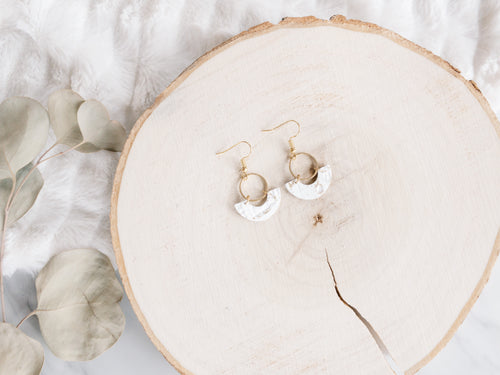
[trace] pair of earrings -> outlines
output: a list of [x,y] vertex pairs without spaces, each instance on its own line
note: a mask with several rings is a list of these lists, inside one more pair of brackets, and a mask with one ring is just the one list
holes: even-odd
[[[297,127],[297,133],[290,137],[288,141],[290,150],[289,157],[289,170],[294,179],[285,184],[286,189],[293,195],[299,199],[310,200],[316,199],[322,196],[326,191],[331,183],[332,173],[329,164],[320,168],[317,161],[311,154],[304,152],[296,152],[293,139],[299,135],[300,131],[300,124],[294,120],[288,120],[271,129],[262,130],[265,132],[271,132],[288,123],[295,123]],[[235,205],[236,211],[243,217],[251,221],[264,221],[268,219],[278,210],[281,199],[281,191],[279,187],[269,190],[267,181],[262,175],[253,172],[249,173],[246,162],[247,158],[252,154],[252,147],[250,143],[246,141],[241,141],[225,150],[217,153],[216,155],[220,155],[243,143],[249,146],[249,153],[241,159],[240,179],[238,187],[240,195],[245,199]],[[252,198],[243,191],[243,184],[250,176],[254,176],[262,180],[263,186],[262,194],[258,197]],[[310,159],[312,164],[310,176],[305,177],[295,173],[293,169],[293,163],[299,155],[305,156]],[[264,202],[258,206],[252,203]]]

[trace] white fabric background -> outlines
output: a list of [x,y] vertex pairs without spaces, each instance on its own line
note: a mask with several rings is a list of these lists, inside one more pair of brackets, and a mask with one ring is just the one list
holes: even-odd
[[[497,114],[500,115],[500,2],[495,0],[378,0],[295,0],[155,0],[133,1],[118,0],[98,1],[41,0],[37,1],[0,0],[0,102],[9,96],[22,95],[36,98],[46,105],[48,94],[57,89],[70,87],[86,98],[96,98],[105,104],[113,119],[120,120],[129,131],[139,116],[177,75],[198,57],[229,37],[264,21],[278,22],[282,17],[313,15],[322,19],[338,14],[375,23],[393,30],[439,55],[461,70],[466,78],[475,80]],[[4,271],[8,276],[8,310],[14,323],[35,305],[32,277],[55,252],[76,247],[95,247],[113,257],[109,231],[108,213],[112,179],[119,155],[111,153],[81,154],[75,152],[45,164],[41,169],[45,185],[33,209],[8,231]],[[450,344],[421,374],[500,374],[500,301],[500,271],[497,265],[490,282],[473,311]],[[42,374],[175,374],[143,333],[128,303],[124,301],[128,324],[123,337],[115,347],[93,362],[67,364],[55,358],[46,349],[46,363]],[[36,319],[23,325],[25,332],[37,336]]]

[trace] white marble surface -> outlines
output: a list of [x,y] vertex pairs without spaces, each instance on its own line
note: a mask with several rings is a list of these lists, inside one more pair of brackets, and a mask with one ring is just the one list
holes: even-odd
[[[463,324],[448,345],[426,366],[417,373],[421,375],[500,375],[500,263],[497,262],[490,279],[483,292]],[[94,361],[82,363],[74,362],[65,362],[53,356],[48,348],[44,347],[46,357],[42,375],[101,375],[118,374],[122,375],[151,374],[173,375],[178,373],[163,357],[156,349],[147,336],[132,310],[129,300],[125,298],[121,304],[127,319],[126,329],[117,344]],[[33,278],[29,274],[17,272],[7,282],[7,303],[9,320],[16,322],[35,307],[36,301]],[[36,318],[32,318],[23,324],[22,328],[24,332],[42,341]],[[186,335],[186,340],[195,339]]]

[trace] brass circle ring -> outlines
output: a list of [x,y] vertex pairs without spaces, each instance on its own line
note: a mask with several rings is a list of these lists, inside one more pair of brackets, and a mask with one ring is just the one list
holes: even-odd
[[[245,177],[240,179],[239,186],[239,191],[242,197],[249,202],[259,202],[266,198],[267,197],[268,189],[268,184],[266,180],[262,175],[255,173],[247,173]],[[263,183],[264,187],[263,188],[263,192],[261,196],[257,198],[251,199],[250,196],[244,193],[242,187],[244,181],[246,181],[249,176],[256,176],[260,178]]]
[[[290,172],[294,178],[298,181],[309,181],[313,179],[318,174],[319,166],[318,162],[317,161],[311,154],[303,152],[299,152],[294,154],[293,157],[290,157],[289,162],[289,168]],[[313,167],[314,169],[314,173],[312,173],[310,177],[304,178],[294,172],[292,167],[292,163],[298,155],[303,155],[308,157],[312,162]]]

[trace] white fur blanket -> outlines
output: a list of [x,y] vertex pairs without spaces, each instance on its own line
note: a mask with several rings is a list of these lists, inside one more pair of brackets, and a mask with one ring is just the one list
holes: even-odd
[[[9,96],[20,95],[36,98],[46,106],[48,94],[57,89],[70,87],[86,98],[96,98],[105,104],[113,119],[120,120],[129,131],[139,116],[177,75],[198,57],[229,37],[264,21],[279,22],[282,17],[312,15],[324,19],[336,14],[375,23],[395,31],[447,60],[460,70],[466,78],[475,80],[497,114],[500,115],[500,2],[496,0],[212,0],[148,0],[138,1],[116,0],[0,0],[0,102]],[[45,186],[31,211],[8,230],[4,271],[9,276],[19,269],[34,273],[38,271],[54,253],[67,249],[81,247],[94,247],[113,257],[109,231],[109,204],[113,175],[119,155],[102,151],[95,154],[71,153],[47,163],[40,168],[45,180]]]

